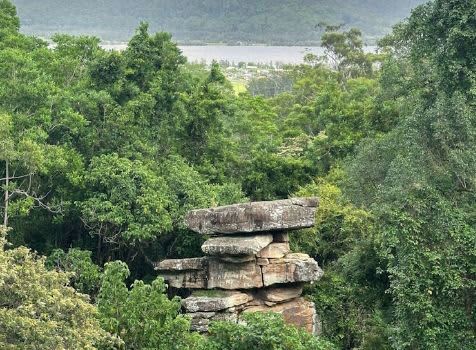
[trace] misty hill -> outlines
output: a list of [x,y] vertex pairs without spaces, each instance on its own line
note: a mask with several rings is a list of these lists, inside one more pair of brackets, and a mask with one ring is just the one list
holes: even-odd
[[286,44],[291,45],[316,43],[321,34],[316,26],[321,22],[332,24],[344,24],[348,27],[357,27],[362,30],[367,41],[371,42],[390,31],[392,25],[410,14],[411,9],[425,0],[279,0],[109,0],[78,0],[74,1],[56,0],[13,0],[18,9],[24,32],[45,36],[58,32],[77,34],[93,34],[107,40],[124,41],[128,39],[140,21],[150,22],[151,29],[171,32],[176,40],[183,42],[208,42]]

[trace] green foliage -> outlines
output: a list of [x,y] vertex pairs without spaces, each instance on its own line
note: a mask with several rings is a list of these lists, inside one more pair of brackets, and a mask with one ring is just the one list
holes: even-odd
[[[403,78],[409,82],[399,98],[410,106],[401,114],[401,120],[394,130],[381,139],[374,140],[363,147],[349,169],[352,180],[349,184],[349,190],[355,201],[372,209],[378,223],[380,254],[386,259],[390,282],[389,292],[393,299],[394,308],[392,345],[396,348],[429,349],[475,349],[474,314],[474,264],[476,253],[474,210],[475,162],[474,153],[476,123],[474,105],[474,81],[470,72],[474,71],[474,40],[461,40],[473,34],[471,22],[466,15],[475,11],[475,3],[464,1],[435,1],[416,10],[409,20],[398,27],[393,35],[384,41],[395,60],[407,69]],[[388,68],[395,74],[393,62]]]
[[281,315],[270,313],[249,313],[244,316],[244,323],[237,324],[222,322],[213,323],[210,329],[210,335],[207,339],[207,342],[199,349],[216,350],[244,350],[256,348],[275,350],[330,350],[335,349],[332,344],[311,335],[303,330],[288,326],[284,323]]
[[158,235],[163,234],[171,230],[172,226],[172,220],[168,210],[172,204],[167,186],[164,180],[156,175],[139,161],[133,161],[123,158],[119,158],[117,154],[111,154],[92,159],[90,167],[84,178],[84,182],[87,186],[87,199],[79,205],[82,211],[83,219],[92,232],[97,234],[109,242],[120,244],[124,241],[133,243],[152,239]]
[[[331,341],[342,349],[386,350],[392,348],[390,341],[392,330],[388,325],[389,315],[388,305],[382,295],[386,291],[375,276],[375,272],[371,267],[375,259],[372,249],[353,252],[355,256],[348,254],[347,259],[351,259],[357,269],[349,269],[343,261],[326,266],[324,277],[315,285],[305,290],[316,304],[316,310],[322,319],[323,325],[322,336]],[[353,273],[359,275],[368,274],[367,279],[353,280]]]
[[[203,237],[187,230],[182,219],[188,210],[252,200],[285,198],[292,195],[321,197],[316,228],[301,231],[292,236],[293,249],[311,254],[325,270],[325,278],[305,291],[323,320],[323,335],[342,349],[475,349],[475,227],[476,147],[474,1],[437,0],[418,8],[382,42],[384,55],[367,55],[363,51],[361,32],[328,25],[323,38],[328,58],[306,57],[306,64],[286,68],[285,75],[293,87],[271,98],[236,94],[216,63],[210,68],[187,64],[168,33],[149,34],[147,24],[141,24],[124,52],[108,52],[100,48],[98,38],[56,35],[52,49],[39,39],[27,37],[18,31],[18,19],[12,3],[0,0],[0,208],[4,223],[14,228],[10,236],[13,247],[0,252],[0,348],[248,349],[255,347],[275,349],[329,349],[330,344],[288,326],[276,315],[249,315],[246,324],[216,323],[208,340],[188,332],[190,321],[179,315],[179,299],[167,300],[163,280],[155,280],[151,263],[168,257],[200,256]],[[268,21],[261,15],[260,23],[272,23],[270,14],[295,8],[261,1],[246,7],[240,2],[198,8],[188,1],[183,11],[213,13],[216,17],[246,8],[247,18],[254,22],[252,13],[269,13]],[[97,310],[67,284],[95,297],[102,278]],[[13,248],[25,244],[42,254],[50,254],[47,266],[26,248]],[[359,2],[360,7],[386,8],[387,2]],[[253,29],[250,38],[267,37],[269,31]],[[137,281],[128,289],[125,281],[142,278],[153,283]],[[306,14],[296,13],[304,25],[311,25]],[[105,330],[116,336],[111,338],[101,331],[96,316]],[[249,23],[233,29],[240,36]],[[102,275],[102,261],[124,260],[107,264]],[[202,22],[200,36],[209,29]],[[184,28],[201,22],[194,18]]]
[[319,210],[316,219],[316,224],[314,228],[301,231],[291,236],[292,250],[305,252],[317,259],[325,272],[324,277],[316,284],[307,288],[306,292],[315,303],[323,324],[323,335],[344,349],[390,349],[388,338],[390,333],[388,325],[389,301],[384,292],[388,287],[388,282],[385,274],[380,272],[384,264],[378,253],[378,248],[375,244],[375,225],[372,213],[354,206],[345,196],[339,185],[348,181],[342,169],[334,168],[326,178],[322,178],[300,189],[297,196],[317,196],[320,200]]
[[80,292],[92,296],[96,295],[99,290],[101,279],[101,272],[99,267],[91,260],[92,251],[85,251],[75,248],[71,248],[66,252],[60,249],[54,250],[47,258],[45,262],[47,268],[73,274],[70,276],[71,286]]
[[343,79],[347,79],[353,77],[365,75],[370,75],[372,72],[372,63],[371,58],[373,54],[365,54],[363,48],[362,33],[357,29],[353,28],[348,31],[340,32],[340,26],[325,26],[325,31],[321,38],[321,45],[326,51],[325,59],[326,63],[331,65],[337,71],[341,74]]
[[125,344],[125,349],[154,349],[165,350],[193,348],[196,343],[200,341],[200,335],[189,333],[190,321],[179,314],[181,306],[179,297],[169,300],[166,294],[166,286],[162,279],[156,279],[150,285],[140,281],[135,281],[129,291],[124,281],[129,275],[129,270],[126,264],[119,262],[112,262],[106,264],[100,292],[98,298],[98,307],[101,323],[104,329],[121,338]]
[[7,31],[18,31],[20,27],[20,21],[17,15],[16,7],[8,0],[2,0],[0,3],[0,26],[2,34],[1,35],[5,35]]
[[[167,33],[150,35],[144,23],[138,29],[127,50],[121,53],[109,53],[101,49],[97,38],[56,35],[53,39],[55,48],[13,46],[0,50],[0,106],[2,122],[0,160],[3,193],[8,192],[8,200],[2,200],[2,213],[8,224],[16,228],[12,240],[18,244],[29,244],[41,252],[48,253],[55,248],[76,245],[95,251],[94,259],[98,262],[118,257],[128,261],[139,254],[146,260],[145,251],[155,260],[168,255],[196,254],[201,240],[184,231],[182,216],[189,209],[244,200],[239,182],[231,180],[224,174],[229,155],[225,153],[220,161],[215,160],[217,151],[226,152],[226,148],[222,147],[224,119],[232,112],[234,94],[222,88],[227,84],[217,68],[205,77],[197,79],[203,72],[191,72],[183,66],[185,60]],[[189,137],[188,131],[191,121],[200,126],[199,137]],[[43,224],[41,238],[37,229],[39,221]],[[19,34],[16,43],[26,39]],[[150,249],[153,241],[158,249]]]
[[[475,5],[472,1],[462,1],[453,0],[449,1],[433,1],[417,8],[409,20],[399,24],[392,35],[383,40],[381,44],[391,46],[397,54],[408,58],[410,62],[422,75],[418,80],[421,85],[425,79],[431,84],[437,85],[438,89],[450,94],[457,92],[474,95],[475,73],[475,63],[473,58],[476,50],[473,13]],[[425,63],[420,60],[426,58]]]
[[319,198],[319,210],[316,219],[316,224],[314,228],[301,231],[296,235],[291,236],[293,239],[292,244],[296,246],[296,251],[302,250],[316,257],[325,266],[335,261],[346,254],[355,246],[357,242],[371,238],[374,223],[371,212],[355,207],[344,195],[338,184],[345,181],[345,173],[340,169],[336,168],[325,178],[318,179],[317,182],[307,185],[299,190],[295,195],[309,198],[314,196]]
[[285,92],[292,90],[293,81],[288,72],[274,71],[276,72],[271,71],[265,76],[260,76],[252,78],[247,84],[247,89],[251,95],[256,96],[273,97]]
[[44,259],[38,257],[25,247],[6,249],[5,231],[1,227],[0,238],[0,348],[6,349],[95,349],[98,344],[107,342],[107,334],[101,330],[96,309],[90,304],[87,296],[80,294],[68,285],[68,275],[65,273],[47,270],[44,265]]

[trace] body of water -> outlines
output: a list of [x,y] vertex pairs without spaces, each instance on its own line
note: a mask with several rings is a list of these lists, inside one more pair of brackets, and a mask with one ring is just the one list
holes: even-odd
[[[320,47],[286,46],[234,46],[212,45],[204,46],[179,46],[183,53],[190,62],[199,62],[210,63],[214,60],[219,61],[226,61],[236,64],[240,62],[248,62],[267,64],[298,64],[303,63],[303,59],[305,55],[310,53],[320,55],[324,54],[324,49]],[[103,48],[114,50],[121,50],[125,48],[127,44],[104,44]],[[366,47],[366,51],[370,52],[375,51],[376,47]]]

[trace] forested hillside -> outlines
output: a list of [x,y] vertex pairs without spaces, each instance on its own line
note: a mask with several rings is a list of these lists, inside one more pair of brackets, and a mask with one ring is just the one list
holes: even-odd
[[357,27],[362,30],[367,41],[372,42],[391,31],[391,26],[410,14],[410,10],[424,0],[361,0],[287,0],[283,1],[263,0],[236,0],[232,1],[220,0],[173,0],[106,0],[102,1],[86,0],[71,1],[51,0],[16,0],[24,32],[45,36],[58,32],[74,34],[89,34],[99,36],[106,40],[126,41],[140,21],[149,21],[152,30],[162,30],[173,33],[174,39],[183,42],[211,42],[285,44],[290,45],[318,43],[321,33],[317,25],[322,22],[333,24],[344,24],[350,27]]
[[[124,52],[102,50],[96,37],[57,35],[52,47],[38,37],[21,35],[16,9],[9,0],[0,0],[0,273],[0,349],[80,349],[319,350],[347,349],[476,350],[476,3],[472,1],[437,0],[417,8],[409,19],[400,23],[381,43],[381,55],[365,53],[360,31],[327,27],[322,37],[327,56],[307,58],[305,64],[288,68],[293,90],[267,98],[244,93],[237,95],[217,64],[210,67],[188,64],[169,34],[151,32],[146,24],[139,25]],[[192,209],[257,200],[272,200],[297,196],[316,196],[321,199],[315,227],[291,236],[292,249],[314,257],[325,272],[323,279],[303,291],[315,303],[323,325],[319,338],[285,324],[279,315],[250,314],[244,324],[215,322],[208,338],[189,331],[191,321],[180,314],[180,298],[173,296],[153,269],[153,263],[168,258],[201,256],[202,237],[186,229],[183,214]]]

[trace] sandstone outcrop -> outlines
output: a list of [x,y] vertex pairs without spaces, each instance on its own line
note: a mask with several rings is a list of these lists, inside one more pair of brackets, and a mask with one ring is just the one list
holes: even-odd
[[290,301],[272,306],[268,306],[264,305],[260,306],[255,306],[245,309],[244,312],[275,312],[283,315],[285,322],[292,324],[305,329],[311,333],[316,334],[319,326],[317,314],[315,308],[314,303],[308,301],[303,298],[298,298]]
[[264,286],[270,286],[276,284],[280,284],[302,282],[312,282],[318,280],[322,277],[323,273],[316,261],[308,256],[295,257],[291,255],[287,255],[282,259],[270,259],[270,264],[262,267],[263,283]]
[[269,234],[267,235],[229,236],[212,238],[206,241],[201,247],[203,252],[208,255],[217,256],[249,256],[255,255],[268,246],[273,242],[273,235]]
[[257,256],[261,258],[276,259],[282,258],[287,254],[291,251],[290,250],[289,243],[272,243],[267,246],[261,250],[259,251]]
[[211,258],[208,269],[208,282],[207,289],[214,289],[216,288],[230,290],[246,289],[261,288],[263,285],[263,281],[262,272],[260,266],[254,261],[243,263],[231,263]]
[[273,302],[278,303],[297,298],[302,295],[303,288],[303,284],[298,284],[291,286],[286,286],[272,287],[261,289],[258,293],[259,298],[265,301]]
[[256,202],[232,205],[208,209],[195,210],[188,213],[185,219],[188,226],[191,230],[204,234],[232,234],[271,231],[279,231],[306,228],[314,225],[315,220],[314,215],[318,204],[318,200],[314,198],[298,198],[267,202]]
[[193,295],[187,298],[182,301],[182,306],[186,312],[207,312],[220,311],[232,308],[233,307],[245,304],[253,299],[249,294],[238,292],[218,292],[217,294],[205,295],[201,295],[197,296]]
[[313,303],[301,298],[304,283],[318,281],[324,274],[315,260],[305,254],[291,253],[289,245],[289,232],[296,229],[311,227],[315,221],[314,217],[318,202],[315,198],[299,198],[280,201],[247,203],[209,209],[195,210],[186,215],[186,223],[190,229],[202,234],[212,235],[202,246],[202,250],[207,256],[200,258],[166,260],[156,264],[155,268],[171,287],[194,290],[190,296],[182,301],[182,306],[186,314],[191,317],[192,331],[207,332],[210,322],[225,320],[237,323],[244,312],[272,311],[282,314],[285,321],[315,333],[318,328],[318,320]]

